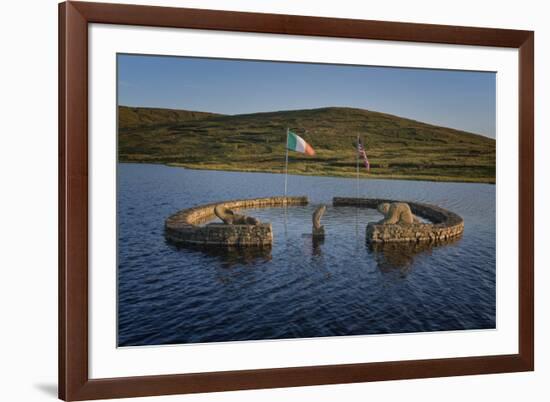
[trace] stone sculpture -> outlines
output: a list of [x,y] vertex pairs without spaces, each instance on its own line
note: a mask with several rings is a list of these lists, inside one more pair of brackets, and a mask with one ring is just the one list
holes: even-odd
[[326,210],[326,206],[325,205],[321,205],[315,210],[312,216],[312,222],[313,224],[312,229],[312,233],[314,237],[324,237],[325,232],[324,230],[324,226],[320,224],[322,223],[320,221]]
[[378,205],[378,211],[384,214],[384,218],[377,224],[391,225],[389,224],[408,225],[416,223],[420,223],[420,221],[412,212],[408,204],[400,202],[396,202],[392,203],[383,203]]
[[256,218],[248,216],[238,214],[234,213],[231,209],[227,208],[221,204],[215,206],[214,211],[215,215],[225,224],[232,225],[259,225],[260,221]]

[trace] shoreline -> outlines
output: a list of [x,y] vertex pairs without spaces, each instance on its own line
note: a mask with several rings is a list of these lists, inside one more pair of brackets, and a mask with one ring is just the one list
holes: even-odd
[[[440,177],[432,176],[404,175],[406,176],[379,174],[363,174],[359,176],[359,180],[395,180],[418,181],[422,181],[446,183],[460,183],[487,184],[496,185],[496,179],[486,178],[488,179],[465,178],[461,178],[445,176]],[[117,163],[127,163],[160,165],[195,170],[205,170],[252,173],[285,174],[280,170],[271,170],[248,168],[236,168],[229,165],[225,166],[207,167],[199,165],[182,163],[171,163],[144,161],[117,161]],[[310,173],[289,169],[288,174],[293,175],[306,176],[327,177],[356,179],[355,174],[340,173],[320,174],[318,172]]]

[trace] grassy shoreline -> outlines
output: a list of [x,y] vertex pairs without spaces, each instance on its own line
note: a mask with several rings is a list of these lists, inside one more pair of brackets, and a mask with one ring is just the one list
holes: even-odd
[[[398,175],[378,174],[372,173],[360,173],[359,180],[395,180],[422,181],[454,183],[496,184],[494,179],[486,178],[462,178],[441,176],[421,175]],[[195,170],[205,170],[252,173],[284,174],[283,169],[275,170],[268,170],[257,168],[241,168],[229,165],[223,166],[217,165],[213,167],[198,164],[176,163],[171,163],[144,161],[123,161],[119,161],[119,163],[128,163],[151,164]],[[305,172],[292,169],[289,166],[288,174],[294,175],[323,177],[346,178],[356,178],[356,174],[337,172],[330,173],[326,172]]]

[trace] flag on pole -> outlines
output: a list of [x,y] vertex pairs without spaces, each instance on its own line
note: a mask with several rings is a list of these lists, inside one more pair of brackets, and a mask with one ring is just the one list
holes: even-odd
[[314,156],[315,152],[313,148],[302,138],[296,134],[289,130],[287,137],[287,149],[298,152],[306,154],[310,156]]
[[358,139],[358,151],[359,155],[363,158],[365,166],[367,170],[370,170],[370,163],[369,163],[365,149],[360,139]]

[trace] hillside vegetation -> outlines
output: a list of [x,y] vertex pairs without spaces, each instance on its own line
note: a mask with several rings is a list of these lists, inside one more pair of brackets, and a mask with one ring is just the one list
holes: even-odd
[[315,157],[289,152],[289,173],[311,175],[356,176],[356,138],[358,134],[362,136],[371,165],[370,173],[361,165],[361,177],[495,183],[495,140],[467,132],[427,124],[387,114],[359,109],[336,107],[238,115],[225,115],[177,110],[142,108],[132,108],[121,106],[119,110],[119,161],[164,164],[200,169],[274,172],[281,173],[284,167],[286,127],[290,127],[312,145],[316,152]]
[[156,108],[119,107],[119,123],[125,128],[140,128],[162,124],[170,124],[197,120],[218,115],[213,113],[189,111],[183,110],[176,110]]

